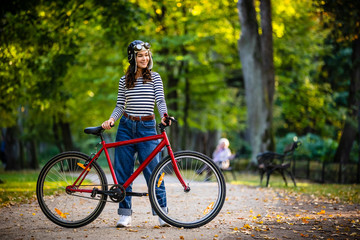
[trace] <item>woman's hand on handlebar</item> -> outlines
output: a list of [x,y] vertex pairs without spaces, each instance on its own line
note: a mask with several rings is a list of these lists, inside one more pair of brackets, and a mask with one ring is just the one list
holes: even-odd
[[166,126],[170,126],[172,122],[177,122],[177,121],[174,117],[170,117],[168,114],[164,114],[164,116],[161,120],[161,124],[166,127]]
[[110,118],[110,119],[103,122],[101,126],[102,126],[102,128],[109,130],[110,128],[114,126],[115,120],[112,118]]
[[171,121],[171,120],[167,115],[165,116],[161,119],[161,123],[165,126],[170,126],[172,122]]

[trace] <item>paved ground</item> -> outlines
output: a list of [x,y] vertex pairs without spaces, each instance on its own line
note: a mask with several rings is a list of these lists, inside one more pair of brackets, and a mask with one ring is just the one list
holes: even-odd
[[[119,229],[114,227],[118,218],[117,213],[117,204],[108,203],[99,218],[92,223],[84,227],[76,229],[66,229],[58,226],[49,221],[44,215],[36,202],[15,206],[0,208],[0,239],[126,239],[130,240],[135,239],[216,239],[220,240],[241,239],[301,239],[305,238],[314,239],[360,239],[360,206],[341,204],[335,201],[320,199],[313,196],[298,195],[275,191],[270,188],[249,187],[227,184],[227,199],[221,212],[212,222],[200,228],[191,230],[172,227],[159,228],[157,218],[150,213],[150,203],[146,197],[133,199],[133,222],[132,227]],[[141,181],[138,187],[144,187]]]

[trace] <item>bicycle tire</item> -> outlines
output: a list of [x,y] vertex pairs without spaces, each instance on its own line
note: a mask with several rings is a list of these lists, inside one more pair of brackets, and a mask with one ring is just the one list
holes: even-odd
[[[168,156],[156,166],[151,176],[149,190],[149,196],[151,204],[154,210],[164,221],[173,226],[181,228],[196,228],[205,225],[215,218],[221,210],[225,200],[226,194],[226,185],[223,175],[220,170],[212,160],[205,155],[197,152],[189,151],[174,152],[174,156],[181,174],[186,184],[190,187],[190,191],[184,191],[184,187],[180,183],[175,175],[170,157]],[[157,187],[164,183],[165,187],[165,194]],[[164,200],[163,195],[166,195],[166,200],[167,206],[164,206]],[[206,167],[207,170],[201,173],[200,170]]]
[[[90,193],[66,193],[66,186],[73,184],[83,170],[77,163],[84,163],[90,158],[86,155],[79,152],[65,152],[55,156],[42,168],[37,181],[36,193],[39,205],[46,217],[56,224],[68,228],[77,228],[89,224],[97,218],[105,207],[107,196],[103,194],[96,196],[92,198]],[[108,190],[107,181],[105,173],[97,163],[93,162],[90,170],[81,186],[87,189],[93,189],[94,186],[102,190]]]

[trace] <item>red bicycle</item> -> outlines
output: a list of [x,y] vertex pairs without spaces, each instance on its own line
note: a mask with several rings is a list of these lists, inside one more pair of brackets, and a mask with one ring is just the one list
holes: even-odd
[[[225,201],[226,187],[224,178],[220,170],[208,156],[192,151],[181,151],[173,153],[165,130],[166,126],[159,124],[161,133],[153,136],[111,143],[106,143],[103,136],[104,129],[100,126],[87,128],[83,132],[100,137],[102,148],[96,153],[91,156],[78,152],[64,152],[53,157],[42,169],[38,178],[36,192],[39,205],[46,216],[54,223],[64,227],[75,228],[89,224],[99,216],[107,202],[120,202],[127,196],[148,196],[152,207],[159,217],[169,224],[176,227],[193,228],[203,226],[215,218],[220,211]],[[162,140],[144,162],[139,166],[125,183],[121,185],[117,181],[109,155],[108,149],[120,146],[158,139]],[[153,170],[148,187],[148,192],[143,193],[135,192],[126,192],[127,188],[152,160],[166,146],[168,154]],[[108,184],[107,178],[103,170],[96,161],[104,151],[114,184]],[[161,207],[164,201],[158,196],[166,196],[167,207],[168,211]],[[165,193],[159,194],[159,187],[163,182],[165,186]],[[206,166],[207,172],[201,173],[200,169]]]

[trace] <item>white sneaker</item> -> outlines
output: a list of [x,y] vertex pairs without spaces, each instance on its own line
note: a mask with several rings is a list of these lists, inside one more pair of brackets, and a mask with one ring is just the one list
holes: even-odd
[[120,215],[120,218],[116,225],[116,227],[127,227],[131,226],[131,216]]
[[159,221],[160,225],[159,223],[160,227],[170,227],[170,225],[164,221],[159,217]]

